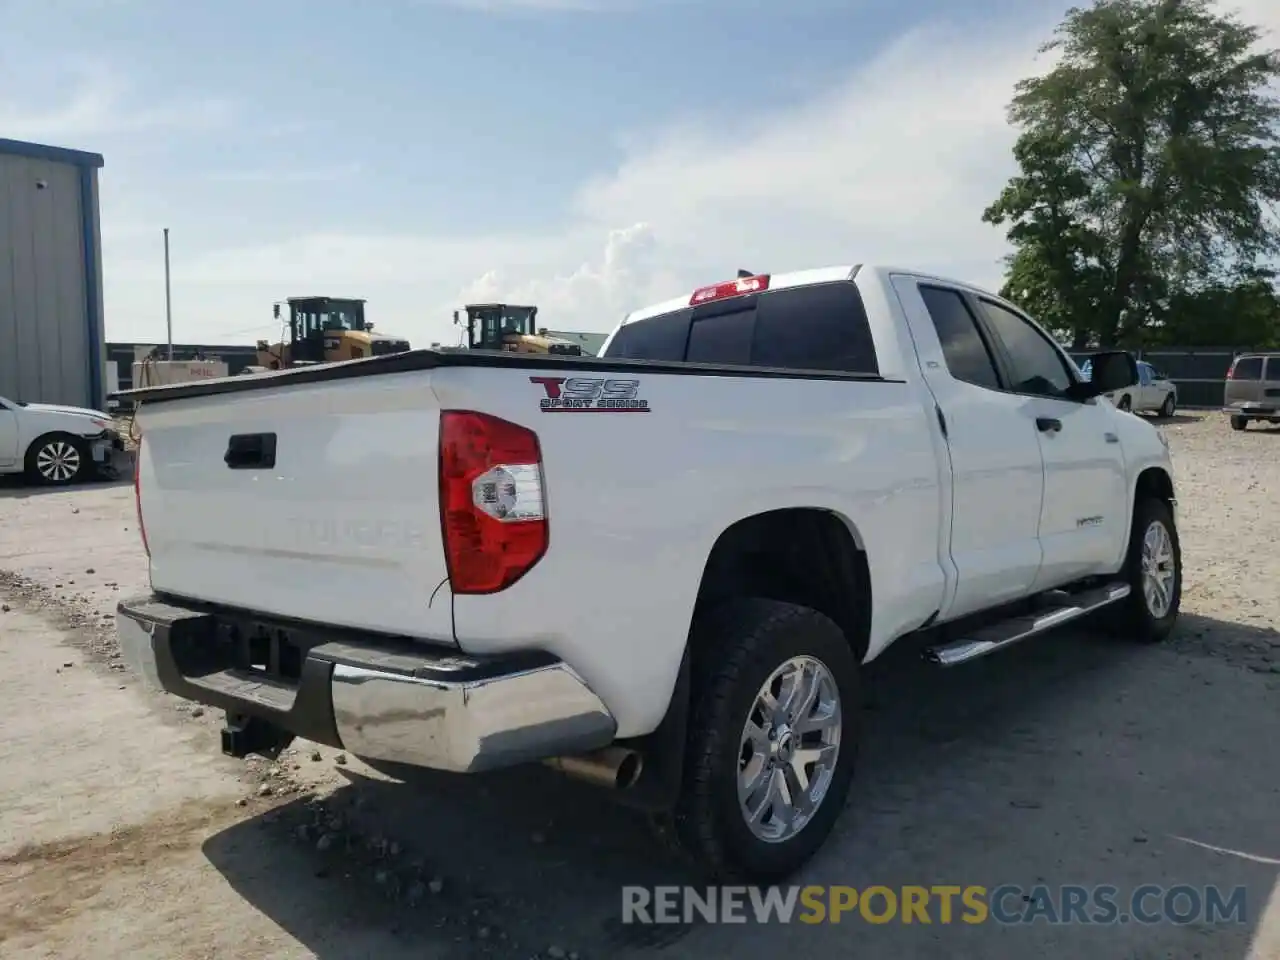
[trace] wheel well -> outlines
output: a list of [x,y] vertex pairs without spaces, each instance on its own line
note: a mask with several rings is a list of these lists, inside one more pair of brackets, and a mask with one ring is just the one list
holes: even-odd
[[695,612],[726,600],[743,597],[758,597],[803,605],[826,615],[840,627],[860,660],[865,656],[869,643],[871,608],[871,587],[866,557],[855,541],[849,526],[833,512],[816,508],[790,508],[758,514],[736,522],[720,535],[710,554],[701,581]]
[[1149,467],[1139,475],[1136,486],[1134,501],[1135,505],[1145,498],[1150,498],[1170,501],[1174,500],[1174,491],[1172,481],[1168,474],[1160,467]]

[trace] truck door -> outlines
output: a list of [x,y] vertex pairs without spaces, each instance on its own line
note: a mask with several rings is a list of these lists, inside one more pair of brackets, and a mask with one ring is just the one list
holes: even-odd
[[1159,396],[1160,390],[1155,384],[1153,368],[1147,363],[1138,361],[1139,382],[1137,386],[1132,407],[1134,411],[1144,411],[1158,409],[1159,405],[1163,398]]
[[994,604],[1019,599],[1032,591],[1042,561],[1038,532],[1045,489],[1042,456],[1032,416],[1024,399],[1007,392],[970,300],[958,288],[908,276],[896,276],[893,282],[904,311],[924,379],[935,401],[950,460],[950,534],[948,547],[953,583],[939,618],[954,618]]
[[1034,424],[1044,463],[1044,496],[1038,532],[1044,557],[1035,590],[1055,588],[1119,560],[1128,538],[1129,516],[1126,466],[1117,431],[1116,412],[1094,398],[1086,401],[1067,399],[1066,391],[1076,378],[1062,350],[1039,327],[1007,305],[981,296],[972,298],[1010,390]]

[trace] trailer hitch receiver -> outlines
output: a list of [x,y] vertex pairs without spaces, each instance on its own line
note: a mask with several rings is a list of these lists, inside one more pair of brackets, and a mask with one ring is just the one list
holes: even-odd
[[228,711],[221,735],[222,752],[227,756],[242,759],[251,754],[256,754],[271,760],[277,759],[280,753],[292,743],[294,735],[260,718]]

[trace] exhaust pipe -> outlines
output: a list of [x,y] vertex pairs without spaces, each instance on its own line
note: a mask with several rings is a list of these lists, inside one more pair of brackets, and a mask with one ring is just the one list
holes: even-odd
[[634,785],[639,778],[643,765],[641,754],[637,751],[622,747],[611,746],[592,753],[572,756],[553,757],[542,761],[547,765],[570,777],[609,789],[625,790]]

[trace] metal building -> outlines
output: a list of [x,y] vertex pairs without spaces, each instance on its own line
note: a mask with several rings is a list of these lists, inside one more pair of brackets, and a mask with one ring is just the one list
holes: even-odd
[[104,335],[100,232],[97,171],[104,163],[102,155],[0,138],[0,396],[15,401],[56,403],[101,409],[104,403]]

